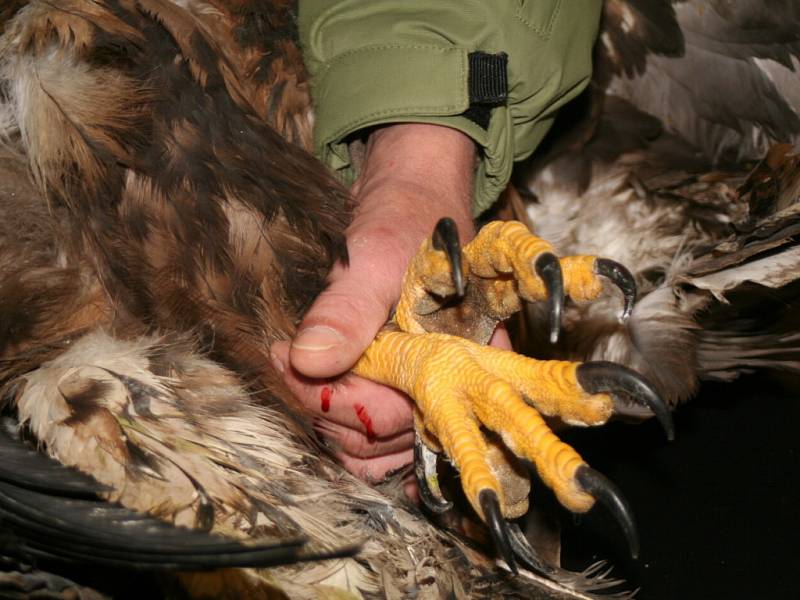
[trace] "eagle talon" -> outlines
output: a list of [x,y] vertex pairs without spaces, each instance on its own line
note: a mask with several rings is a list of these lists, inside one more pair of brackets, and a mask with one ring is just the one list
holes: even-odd
[[575,472],[574,478],[585,492],[607,507],[620,524],[626,537],[631,555],[634,559],[638,558],[639,552],[639,541],[637,531],[630,507],[617,486],[600,473],[586,465],[582,465]]
[[563,275],[560,263],[557,257],[549,252],[544,252],[536,259],[534,268],[538,276],[542,279],[547,293],[548,311],[550,326],[550,343],[557,343],[560,332],[561,321],[565,299],[565,292]]
[[575,371],[578,382],[585,391],[592,394],[621,392],[626,394],[635,402],[648,407],[654,414],[663,427],[668,440],[673,441],[675,436],[672,415],[667,405],[660,397],[651,384],[633,370],[615,363],[603,361],[598,361],[580,364]]
[[492,537],[495,547],[500,555],[508,565],[510,569],[514,574],[518,574],[516,563],[510,540],[509,526],[503,517],[497,495],[492,489],[483,489],[479,494],[479,503],[483,512],[483,516]]
[[[649,383],[632,370],[612,363],[579,363],[558,360],[542,361],[485,345],[496,324],[520,309],[521,301],[548,301],[551,341],[558,339],[567,291],[577,301],[593,301],[603,292],[602,276],[614,282],[625,295],[625,314],[629,314],[637,293],[633,278],[621,264],[587,255],[556,258],[550,245],[533,235],[519,222],[488,223],[462,251],[453,219],[441,219],[409,265],[393,325],[380,333],[355,366],[355,373],[406,392],[416,403],[415,471],[422,503],[433,513],[444,513],[454,505],[442,496],[436,469],[438,456],[423,440],[426,432],[435,438],[460,474],[463,491],[488,527],[498,554],[516,574],[518,563],[540,573],[548,569],[518,529],[505,520],[525,513],[530,481],[517,473],[512,464],[514,457],[533,461],[544,483],[552,488],[562,506],[574,512],[586,512],[597,500],[610,506],[622,524],[634,554],[638,552],[635,529],[626,503],[611,483],[587,467],[577,452],[553,433],[545,419],[549,416],[580,425],[598,425],[607,421],[614,411],[614,394],[628,398],[653,410],[671,440],[674,434],[670,411]],[[492,453],[482,428],[499,436],[510,456]],[[463,292],[468,284],[470,288],[461,303],[441,302]]]
[[465,293],[465,285],[462,268],[462,260],[461,249],[458,230],[457,226],[453,219],[448,217],[443,217],[436,224],[432,238],[432,245],[434,249],[444,251],[450,264],[453,281],[457,297],[462,298]]
[[453,503],[445,499],[439,486],[437,469],[438,455],[427,447],[418,434],[415,438],[414,451],[414,467],[419,489],[420,498],[425,506],[432,512],[436,514],[441,514],[452,509]]
[[624,305],[623,312],[620,318],[621,323],[627,321],[632,313],[637,296],[637,288],[635,279],[629,270],[623,265],[615,261],[604,258],[598,258],[595,262],[595,273],[610,280],[622,291],[624,298]]
[[522,532],[518,524],[514,523],[508,523],[509,538],[512,550],[519,561],[525,568],[543,575],[549,575],[553,573],[555,569],[541,560]]

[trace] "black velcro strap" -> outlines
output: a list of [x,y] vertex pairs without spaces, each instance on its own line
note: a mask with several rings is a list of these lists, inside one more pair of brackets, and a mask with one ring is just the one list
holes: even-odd
[[468,80],[470,104],[498,105],[505,103],[508,93],[507,68],[508,57],[506,53],[492,54],[480,52],[473,52],[468,55],[469,63],[469,71]]
[[505,103],[508,95],[507,65],[508,57],[506,53],[492,54],[480,52],[473,52],[468,55],[469,62],[468,89],[470,106],[463,116],[474,122],[484,129],[488,128],[491,115],[491,108]]

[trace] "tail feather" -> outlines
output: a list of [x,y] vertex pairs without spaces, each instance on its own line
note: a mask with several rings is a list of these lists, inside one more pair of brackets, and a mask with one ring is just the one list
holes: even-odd
[[741,195],[748,201],[749,213],[747,220],[738,224],[739,232],[696,259],[675,281],[685,295],[710,296],[715,300],[694,316],[698,324],[698,372],[703,378],[731,380],[741,373],[761,368],[781,369],[796,372],[800,369],[800,293],[800,154],[787,145],[775,146],[752,171],[740,189]]
[[800,284],[795,270],[795,281],[778,289],[750,283],[745,283],[726,293],[726,303],[714,303],[712,309],[698,314],[696,318],[701,327],[698,332],[697,364],[700,376],[705,379],[728,381],[735,379],[738,375],[761,369],[779,370],[800,374],[800,294]]

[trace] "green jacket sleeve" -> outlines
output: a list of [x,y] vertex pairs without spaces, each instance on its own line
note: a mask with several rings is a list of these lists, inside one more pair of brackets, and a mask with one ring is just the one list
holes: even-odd
[[[592,49],[597,32],[602,0],[300,0],[299,27],[305,62],[312,76],[312,94],[315,104],[315,153],[348,183],[355,178],[346,142],[349,135],[363,128],[390,122],[428,122],[454,127],[471,136],[483,150],[476,175],[475,214],[482,212],[497,198],[509,180],[513,163],[530,155],[547,132],[559,108],[582,91],[590,79]],[[508,99],[505,105],[494,108],[486,130],[462,115],[469,107],[468,78],[468,53],[475,51],[508,54]]]

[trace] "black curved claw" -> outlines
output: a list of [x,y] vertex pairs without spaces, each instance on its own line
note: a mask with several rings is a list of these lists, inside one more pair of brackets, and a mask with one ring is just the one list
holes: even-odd
[[631,555],[635,559],[639,557],[639,539],[632,513],[630,507],[617,486],[600,473],[586,465],[582,465],[575,471],[575,479],[582,489],[608,508],[620,524],[627,539]]
[[518,573],[509,535],[508,525],[502,515],[498,498],[495,492],[490,489],[484,489],[479,494],[479,501],[483,514],[486,523],[496,548],[498,552],[508,565],[510,569],[514,574]]
[[543,281],[548,294],[548,312],[550,320],[550,342],[554,343],[558,341],[561,325],[561,321],[565,299],[563,276],[559,260],[554,254],[547,252],[541,254],[535,261],[535,270],[537,274]]
[[458,297],[463,297],[465,292],[465,285],[462,270],[461,250],[457,225],[452,218],[446,217],[442,217],[437,223],[435,227],[432,239],[432,244],[435,250],[441,250],[445,252],[450,263],[454,286]]
[[419,490],[420,498],[425,506],[431,511],[437,514],[443,513],[453,508],[453,503],[445,499],[438,484],[438,477],[436,467],[438,456],[427,447],[418,435],[416,435],[414,447],[414,468]]
[[508,523],[509,537],[512,551],[516,557],[525,568],[543,575],[550,575],[555,572],[554,568],[543,561],[538,555],[525,536],[517,523]]
[[658,394],[651,384],[635,371],[615,363],[603,361],[599,361],[580,364],[575,372],[578,382],[584,390],[592,394],[621,392],[627,395],[635,402],[646,406],[653,412],[665,431],[668,440],[673,441],[675,436],[672,415],[668,407]]
[[623,265],[613,260],[602,258],[598,258],[595,262],[595,274],[608,278],[611,281],[622,291],[624,298],[624,309],[621,317],[621,321],[626,321],[631,315],[637,296],[637,288],[635,279],[629,270]]

